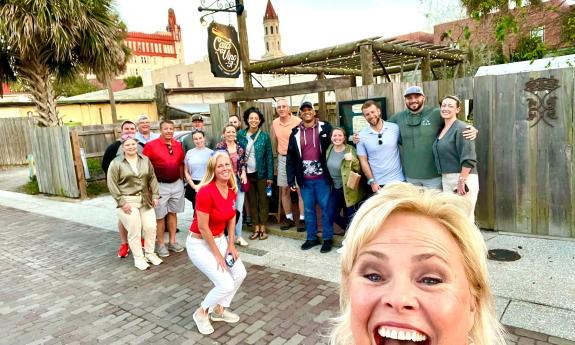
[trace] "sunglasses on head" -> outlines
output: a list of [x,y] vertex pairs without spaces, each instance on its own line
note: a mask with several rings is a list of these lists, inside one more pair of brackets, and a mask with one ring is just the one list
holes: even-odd
[[173,151],[172,145],[170,144],[166,144],[168,149],[169,154],[172,155],[173,155],[174,152]]

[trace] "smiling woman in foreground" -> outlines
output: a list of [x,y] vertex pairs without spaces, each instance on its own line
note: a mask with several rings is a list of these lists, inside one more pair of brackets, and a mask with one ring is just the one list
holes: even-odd
[[489,285],[486,261],[486,249],[482,236],[468,218],[470,204],[458,195],[420,188],[404,183],[392,183],[366,201],[356,214],[349,228],[342,257],[340,303],[342,314],[339,318],[331,336],[331,345],[375,345],[406,344],[439,345],[504,345],[500,324],[495,315],[493,299]]

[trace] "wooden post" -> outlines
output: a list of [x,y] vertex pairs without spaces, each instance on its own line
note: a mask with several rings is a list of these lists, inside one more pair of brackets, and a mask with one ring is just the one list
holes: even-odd
[[75,171],[76,175],[76,179],[81,199],[86,199],[87,197],[86,181],[84,173],[83,163],[81,157],[80,148],[79,137],[77,129],[73,129],[70,133],[72,153],[74,164]]
[[368,44],[360,46],[360,51],[361,69],[362,73],[362,85],[370,85],[374,83],[373,70],[373,50],[371,44],[367,45]]
[[[240,49],[240,57],[242,66],[242,70],[244,87],[247,91],[253,89],[251,78],[249,71],[249,66],[250,62],[249,55],[249,48],[247,30],[246,20],[247,16],[247,12],[244,7],[242,14],[237,16],[238,24],[239,37]],[[236,4],[243,5],[243,0],[237,0]]]
[[428,56],[422,59],[421,72],[422,77],[422,81],[431,81],[432,79],[431,63],[429,55]]
[[[318,93],[318,102],[319,104],[318,115],[320,119],[326,120],[327,114],[326,100],[325,93],[324,91]],[[318,80],[326,79],[325,75],[323,73],[319,73],[321,74],[318,74]]]

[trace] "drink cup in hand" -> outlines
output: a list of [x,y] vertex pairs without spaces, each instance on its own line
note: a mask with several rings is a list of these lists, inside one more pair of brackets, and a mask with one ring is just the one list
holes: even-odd
[[352,154],[353,153],[349,152],[344,155],[344,159],[347,161],[351,161],[352,159]]

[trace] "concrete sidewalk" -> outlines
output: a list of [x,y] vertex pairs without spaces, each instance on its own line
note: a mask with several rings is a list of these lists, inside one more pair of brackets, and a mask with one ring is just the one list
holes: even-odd
[[[516,234],[484,232],[484,237],[489,248],[508,249],[517,251],[523,258],[514,262],[489,262],[489,267],[493,289],[497,297],[497,312],[503,324],[519,329],[530,337],[543,343],[566,344],[575,344],[575,241],[567,239],[558,239],[522,236]],[[243,250],[242,259],[246,262],[295,273],[332,282],[338,282],[339,268],[338,254],[334,251],[327,254],[320,254],[318,248],[303,252],[299,248],[301,241],[277,236],[271,236],[267,241],[250,241],[250,246]],[[0,190],[0,205],[83,224],[94,227],[102,231],[117,232],[117,221],[113,200],[108,196],[82,201],[33,196]],[[185,212],[179,216],[178,225],[183,231],[177,235],[183,243],[192,218],[191,207],[187,203]]]

